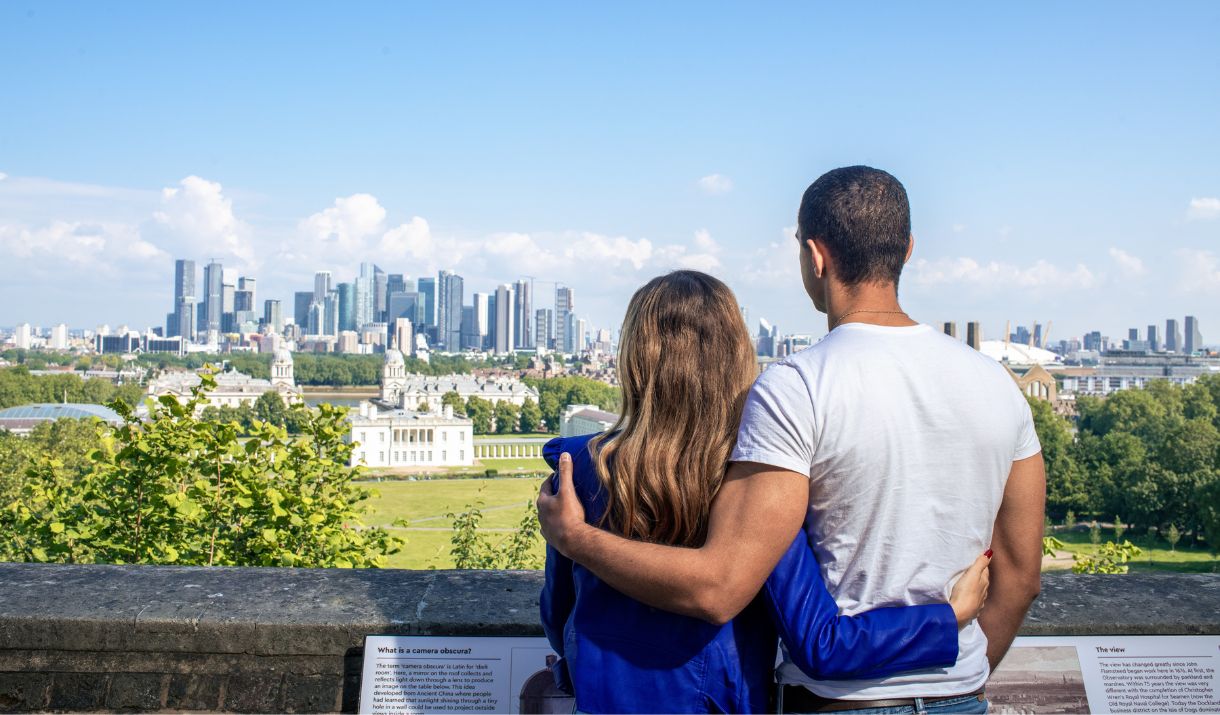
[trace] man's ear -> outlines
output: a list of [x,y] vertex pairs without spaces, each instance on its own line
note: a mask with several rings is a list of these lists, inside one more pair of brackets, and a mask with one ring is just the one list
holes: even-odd
[[813,239],[806,239],[805,242],[810,251],[814,276],[820,279],[825,275],[827,260],[827,254],[823,248]]
[[904,264],[908,262],[912,256],[915,243],[915,238],[912,233],[909,238],[907,251],[904,260]]

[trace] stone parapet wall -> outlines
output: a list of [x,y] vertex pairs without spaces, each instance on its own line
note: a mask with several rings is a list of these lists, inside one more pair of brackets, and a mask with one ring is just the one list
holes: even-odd
[[[536,607],[543,576],[539,572],[217,568],[0,564],[0,710],[175,710],[257,712],[353,711],[357,708],[363,636],[373,634],[497,636],[541,636]],[[1220,634],[1220,575],[1142,574],[1122,576],[1085,576],[1057,573],[1044,576],[1043,593],[1022,630],[1022,635]]]

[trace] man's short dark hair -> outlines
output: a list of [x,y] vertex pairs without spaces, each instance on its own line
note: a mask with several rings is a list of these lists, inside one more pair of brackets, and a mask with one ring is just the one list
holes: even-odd
[[897,283],[906,257],[911,234],[909,205],[905,188],[896,178],[886,172],[866,166],[852,166],[831,170],[820,177],[804,192],[797,219],[803,239],[817,239],[825,245],[834,261],[836,277],[846,285],[866,283]]

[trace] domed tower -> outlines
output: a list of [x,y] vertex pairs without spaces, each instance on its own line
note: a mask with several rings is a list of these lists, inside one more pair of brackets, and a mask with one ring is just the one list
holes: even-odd
[[397,404],[406,386],[406,374],[404,357],[399,350],[390,348],[386,352],[382,375],[381,393],[380,397],[382,402],[390,404]]
[[278,390],[284,388],[295,391],[294,366],[293,359],[290,351],[286,348],[281,347],[276,350],[271,365],[271,385]]

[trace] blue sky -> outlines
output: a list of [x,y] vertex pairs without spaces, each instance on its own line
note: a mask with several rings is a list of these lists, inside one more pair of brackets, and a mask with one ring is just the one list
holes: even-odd
[[594,325],[617,328],[626,298],[646,278],[679,265],[708,269],[730,282],[753,319],[764,316],[788,333],[825,331],[800,288],[790,232],[803,188],[826,169],[859,162],[885,168],[904,181],[912,199],[916,252],[901,289],[904,303],[920,321],[983,319],[987,336],[999,336],[1005,321],[1055,320],[1055,338],[1098,329],[1112,335],[1189,312],[1200,317],[1206,342],[1220,344],[1220,3],[1035,3],[1009,7],[956,4],[560,4],[28,3],[0,3],[0,175],[0,322],[151,325],[162,321],[171,301],[173,257],[216,258],[259,279],[259,297],[288,299],[319,268],[352,275],[361,259],[415,277],[452,267],[466,276],[467,293],[529,275],[574,286],[577,307]]

